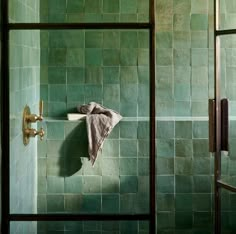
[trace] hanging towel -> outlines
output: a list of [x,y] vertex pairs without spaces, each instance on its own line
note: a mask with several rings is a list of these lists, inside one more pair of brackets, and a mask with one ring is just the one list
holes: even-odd
[[122,118],[120,114],[115,111],[111,109],[108,109],[99,104],[95,102],[89,102],[91,103],[85,105],[79,106],[77,108],[79,113],[86,114],[87,114],[86,119],[87,128],[88,142],[88,148],[89,156],[92,164],[93,166],[95,162],[98,154],[98,152],[102,147],[103,143],[105,139],[110,133],[115,126]]

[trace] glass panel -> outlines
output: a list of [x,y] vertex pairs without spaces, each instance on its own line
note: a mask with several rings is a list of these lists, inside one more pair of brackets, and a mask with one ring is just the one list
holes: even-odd
[[236,71],[235,69],[236,65],[235,55],[236,49],[236,35],[230,35],[226,36],[222,36],[221,38],[221,88],[222,98],[228,98],[229,102],[229,153],[222,153],[222,180],[227,183],[233,186],[236,186],[236,159],[235,150],[236,134],[235,136],[236,128],[236,123],[235,119],[236,113],[236,94],[235,96],[236,81],[235,77]]
[[235,29],[236,27],[236,5],[235,1],[227,0],[220,0],[220,29],[224,30],[229,29]]
[[36,0],[32,1],[24,0],[9,0],[9,16],[11,22],[24,22],[31,23],[35,22],[48,23],[73,23],[96,22],[149,22],[149,1],[137,0],[66,0]]
[[50,233],[57,234],[85,234],[89,233],[98,234],[104,233],[115,234],[123,233],[122,234],[128,233],[137,234],[149,234],[149,225],[148,221],[89,221],[77,222],[75,221],[71,222],[67,221],[59,222],[44,222],[11,222],[11,229],[10,233],[13,234],[17,233],[44,234],[52,234]]
[[[213,192],[212,188],[213,170],[213,156],[209,154],[208,143],[208,98],[214,98],[214,48],[212,16],[213,14],[213,1],[201,1],[197,0],[187,1],[174,0],[168,1],[157,1],[156,14],[156,112],[157,119],[156,144],[157,196],[157,233],[198,233],[211,234],[213,226],[212,219],[213,214],[212,209],[212,201]],[[169,9],[169,14],[162,13],[163,9]]]
[[236,216],[236,194],[224,189],[222,189],[221,194],[221,207],[222,205],[221,214],[221,223],[222,227],[221,231],[223,234],[226,233],[234,233],[236,230],[235,220]]
[[[149,34],[147,30],[82,30],[78,31],[62,30],[56,31],[11,31],[10,64],[11,150],[11,213],[18,213],[149,213],[149,208],[149,47]],[[120,113],[124,117],[104,142],[103,149],[99,154],[94,167],[88,159],[88,145],[86,125],[85,120],[75,121],[67,121],[67,113],[78,113],[76,107],[92,101],[99,103]],[[31,137],[28,146],[23,145],[22,132],[22,113],[26,103],[30,108],[32,114],[39,114],[39,99],[44,99],[44,122],[32,123],[31,127],[38,130],[42,127],[46,131],[43,141]]]

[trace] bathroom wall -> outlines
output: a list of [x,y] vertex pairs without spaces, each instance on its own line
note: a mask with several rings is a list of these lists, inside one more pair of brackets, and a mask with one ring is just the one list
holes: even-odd
[[[11,172],[10,179],[10,213],[36,213],[37,207],[37,140],[32,138],[28,146],[23,146],[22,126],[22,115],[25,105],[29,105],[32,113],[38,113],[39,92],[40,72],[40,38],[39,31],[11,31],[10,36],[10,168]],[[11,1],[9,14],[11,22],[26,22],[29,18],[32,22],[36,22],[39,18],[38,16],[39,8],[38,1],[20,1]],[[11,233],[37,233],[36,223],[29,222],[22,225],[18,223],[13,223],[11,226]],[[32,125],[32,127],[36,127],[36,125]]]
[[[1,55],[1,50],[2,40],[1,42],[2,34],[2,25],[1,16],[0,18],[0,65],[1,63],[2,60]],[[1,151],[2,147],[1,134],[0,137],[0,168],[2,168],[2,153]],[[1,204],[0,206],[0,228],[1,230],[2,217],[2,213]],[[1,198],[1,189],[2,181],[2,177],[0,174],[0,200]],[[1,74],[0,76],[0,90],[1,88],[1,81],[2,83]],[[0,13],[1,11],[1,2],[2,4],[1,0],[0,1]],[[1,64],[0,67],[0,75],[2,70]],[[1,130],[1,125],[3,124],[0,124],[0,132]],[[2,101],[1,97],[2,98],[0,93],[0,101],[1,99]],[[0,118],[0,123],[1,121],[1,116]]]
[[[40,94],[45,103],[45,114],[48,118],[43,125],[46,130],[47,134],[42,142],[38,141],[38,213],[44,213],[54,212],[99,214],[104,213],[122,214],[149,213],[149,140],[149,122],[148,118],[149,114],[149,35],[148,30],[50,30],[41,32],[41,67]],[[148,15],[143,13],[147,8],[140,9],[141,5],[147,5],[140,1],[102,1],[85,1],[78,3],[74,1],[62,1],[59,7],[57,1],[42,2],[41,21],[46,22],[57,22],[61,20],[64,22],[131,21],[135,22]],[[87,148],[88,146],[85,121],[71,122],[66,120],[66,113],[77,112],[76,106],[93,101],[120,112],[124,118],[115,128],[104,144],[103,149],[93,168],[88,158]],[[124,225],[118,222],[113,222],[114,228],[113,233],[148,233],[148,225],[142,222],[135,222],[131,225]],[[82,229],[78,228],[73,232],[112,233],[101,222],[93,222],[93,225],[88,227],[87,222],[82,222]],[[49,225],[42,223],[38,228],[39,232],[46,233],[50,230],[67,233],[70,229],[65,221],[59,227],[57,223]],[[82,8],[78,7],[82,3]]]

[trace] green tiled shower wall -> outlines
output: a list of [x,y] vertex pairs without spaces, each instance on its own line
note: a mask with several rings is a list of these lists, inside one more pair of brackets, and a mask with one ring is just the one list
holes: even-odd
[[141,22],[148,22],[149,6],[149,1],[137,0],[82,0],[78,1],[72,0],[41,0],[41,9],[40,14],[41,18],[41,22],[78,22]]
[[[36,213],[37,209],[37,141],[33,138],[27,147],[23,145],[22,124],[22,115],[25,105],[29,105],[31,109],[32,113],[38,113],[38,108],[40,81],[40,38],[39,31],[30,32],[28,31],[11,31],[10,34],[10,118],[10,166],[11,170],[10,179],[10,213]],[[39,1],[20,1],[16,0],[10,10],[10,17],[13,22],[19,22],[27,17],[33,22],[38,20],[37,16],[39,11]],[[11,233],[36,233],[37,229],[36,225],[30,222],[23,227],[21,225],[17,224],[11,226]]]
[[77,105],[95,101],[115,110],[128,117],[145,116],[149,116],[149,51],[148,47],[149,37],[147,30],[134,31],[114,30],[67,30],[61,31],[41,31],[41,97],[45,102],[45,115],[52,117],[65,117],[68,112],[77,112],[76,107]]

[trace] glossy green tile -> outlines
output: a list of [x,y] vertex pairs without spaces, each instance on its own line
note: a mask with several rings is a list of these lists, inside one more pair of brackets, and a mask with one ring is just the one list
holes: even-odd
[[56,48],[54,49],[49,49],[48,60],[49,65],[52,66],[64,66],[66,63],[66,57],[68,52],[67,51],[65,48]]
[[192,195],[193,194],[176,194],[175,201],[175,205],[176,211],[192,211],[193,200]]
[[120,85],[116,84],[107,84],[103,86],[103,105],[107,107],[108,108],[113,109],[119,112],[120,106]]
[[192,66],[201,66],[205,67],[208,62],[208,50],[204,48],[202,49],[197,49],[193,48],[191,52],[192,54],[192,58],[191,60]]
[[207,14],[192,14],[191,17],[191,29],[194,30],[207,30],[208,28],[208,18]]
[[192,31],[191,34],[191,47],[194,48],[207,48],[208,44],[208,36],[207,31]]
[[130,1],[121,0],[120,3],[120,12],[123,13],[136,13],[137,11],[138,4],[137,0],[128,0]]
[[103,59],[103,65],[106,66],[118,66],[120,63],[120,51],[116,49],[104,49],[102,53]]
[[[138,56],[138,50],[136,49],[121,49],[120,52],[120,64],[124,66],[135,66],[137,64]],[[104,63],[104,65],[109,65],[109,63]],[[112,64],[115,65],[119,65],[117,64]]]
[[85,47],[88,48],[101,48],[103,40],[103,33],[98,31],[86,31],[85,34]]
[[119,211],[119,195],[113,195],[115,194],[108,195],[104,194],[103,196],[102,194],[102,212],[105,213],[118,213]]
[[174,0],[173,3],[173,12],[176,13],[182,14],[185,13],[190,13],[191,9],[191,0]]
[[77,213],[81,211],[82,207],[83,199],[82,195],[73,194],[69,195],[70,194],[66,195],[65,194],[64,200],[65,198],[64,204],[65,202],[65,210],[66,212],[70,212],[74,213],[77,212]]
[[47,177],[47,193],[49,194],[54,193],[52,194],[57,193],[64,193],[64,178],[52,176],[48,176],[50,177]]
[[156,147],[157,157],[166,157],[171,158],[169,157],[174,157],[174,140],[170,139],[157,139],[156,142]]
[[179,157],[192,157],[193,153],[193,142],[192,140],[184,139],[177,139],[175,142],[175,146],[176,156]]
[[138,175],[141,176],[147,176],[151,173],[149,173],[150,169],[149,169],[150,167],[149,158],[139,158],[138,161]]
[[120,46],[120,32],[118,31],[113,31],[107,30],[109,31],[103,31],[103,48],[113,48],[113,49],[121,47]]
[[136,122],[120,122],[120,137],[122,138],[133,139],[131,138],[136,139],[137,139],[138,123],[138,122],[134,121]]
[[120,175],[124,175],[126,176],[133,175],[137,175],[138,171],[137,173],[137,159],[133,158],[120,158]]
[[102,177],[100,176],[83,176],[83,192],[86,193],[100,193],[101,191],[101,181]]
[[162,49],[157,49],[156,52],[156,64],[160,66],[170,66],[173,62],[173,51],[172,49],[164,48],[165,49],[160,48]]
[[63,212],[64,210],[64,196],[62,195],[47,195],[47,212]]
[[172,158],[164,158],[158,157],[156,160],[156,171],[157,175],[173,175],[174,173],[174,159]]
[[77,193],[82,193],[83,189],[82,176],[74,176],[70,177],[66,177],[65,180],[65,193],[74,193],[79,194]]
[[64,129],[64,123],[50,122],[48,122],[47,125],[47,139],[50,140],[60,140],[64,139],[64,134],[65,136]]
[[103,67],[103,82],[106,84],[119,84],[120,82],[119,77],[120,79],[120,72],[119,67],[115,67],[115,66],[113,67]]
[[173,19],[173,25],[174,31],[190,31],[190,15],[188,14],[174,14]]
[[102,155],[104,155],[106,157],[119,157],[119,141],[114,139],[106,139],[103,145],[102,151]]
[[38,179],[38,184],[37,186],[38,190],[38,194],[46,194],[47,192],[47,185],[46,172],[45,174],[41,176],[39,174]]
[[84,10],[84,0],[82,1],[78,1],[68,0],[67,3],[67,12],[70,13],[82,13]]
[[180,157],[176,157],[175,160],[175,174],[178,175],[192,175],[193,169],[192,170],[193,166],[192,158],[186,158]]
[[176,175],[175,178],[175,192],[178,193],[192,193],[193,191],[193,180],[192,176],[178,175]]
[[102,2],[101,0],[86,0],[85,2],[84,11],[87,13],[99,13],[101,12]]
[[83,198],[82,208],[82,212],[89,213],[100,213],[101,211],[101,195],[84,195]]
[[85,53],[83,49],[78,49],[76,48],[70,49],[71,48],[67,49],[67,52],[65,58],[67,67],[68,66],[84,66],[85,60],[85,56],[84,52]]
[[175,32],[174,33],[173,38],[174,44],[174,48],[178,49],[182,49],[191,48],[191,36],[190,32],[182,31],[177,31]]
[[157,212],[164,211],[174,211],[175,206],[175,202],[174,195],[172,194],[167,194],[157,193],[156,198],[157,208]]
[[84,85],[67,85],[67,101],[70,102],[84,102]]
[[194,176],[193,177],[193,189],[194,189],[193,191],[197,193],[211,193],[211,185],[212,187],[211,178],[210,176],[201,175],[197,176],[198,175]]
[[47,200],[46,199],[46,195],[38,195],[37,198],[37,205],[38,203],[37,208],[37,212],[40,213],[46,213],[46,204]]
[[120,7],[120,1],[112,0],[104,0],[103,3],[103,12],[108,13],[119,13]]
[[102,175],[105,176],[118,176],[119,174],[119,159],[117,158],[103,158],[102,161]]
[[156,35],[156,47],[159,48],[172,48],[173,34],[170,32],[157,32]]
[[120,36],[120,44],[121,48],[138,48],[138,39],[137,35],[138,36],[136,31],[121,31]]
[[103,75],[102,68],[95,66],[88,66],[85,70],[85,83],[88,84],[102,84]]
[[208,140],[206,139],[194,139],[193,142],[193,153],[194,157],[209,157],[209,155]]
[[201,157],[197,158],[195,158],[193,162],[193,171],[194,175],[209,175],[210,173],[210,158],[203,157],[199,158]]
[[85,69],[83,68],[72,67],[68,67],[67,70],[67,84],[84,84],[85,80]]
[[208,122],[206,121],[193,121],[193,138],[208,138]]
[[150,153],[150,144],[149,140],[138,140],[138,156],[141,157],[148,157]]
[[100,49],[85,49],[85,65],[88,66],[98,66],[102,65],[102,50]]
[[182,211],[184,212],[176,212],[175,221],[175,225],[177,229],[189,229],[187,228],[191,229],[193,224],[192,212]]
[[148,139],[149,137],[149,130],[150,132],[149,128],[150,128],[149,124],[150,126],[149,122],[144,121],[140,121],[138,122],[138,126],[137,133],[138,139]]
[[101,102],[100,100],[102,100],[102,85],[98,85],[88,84],[90,85],[85,85],[84,90],[85,88],[85,103],[88,103],[92,101]]
[[119,176],[102,176],[102,192],[105,193],[118,193],[119,191],[120,185]]
[[49,14],[54,14],[65,13],[66,9],[66,2],[62,0],[56,1],[58,0],[49,0],[48,4]]
[[120,156],[123,157],[137,157],[137,140],[130,140],[126,139],[128,140],[120,140]]
[[128,66],[126,67],[121,67],[120,70],[120,80],[121,84],[137,84],[138,79],[138,75],[136,67]]
[[48,83],[51,84],[65,84],[66,82],[66,70],[65,68],[57,67],[49,67],[48,70]]
[[174,49],[174,65],[177,66],[189,66],[191,61],[189,60],[191,59],[190,56],[190,49]]
[[190,83],[182,83],[176,82],[174,85],[174,94],[175,100],[180,101],[189,101],[191,97],[191,88]]
[[173,193],[174,191],[174,176],[157,176],[157,184],[156,189],[158,193]]
[[157,230],[161,232],[166,229],[171,229],[170,233],[171,233],[173,229],[174,231],[175,223],[175,213],[173,212],[157,212]]
[[212,199],[210,194],[202,194],[196,193],[198,194],[193,194],[193,207],[194,211],[209,211],[211,209],[211,205]]
[[49,101],[56,102],[64,102],[66,98],[66,87],[63,85],[49,85]]
[[175,122],[175,137],[178,138],[188,139],[192,139],[192,122],[190,121],[179,121]]
[[120,192],[123,193],[137,193],[138,189],[138,184],[137,177],[135,176],[120,176]]

